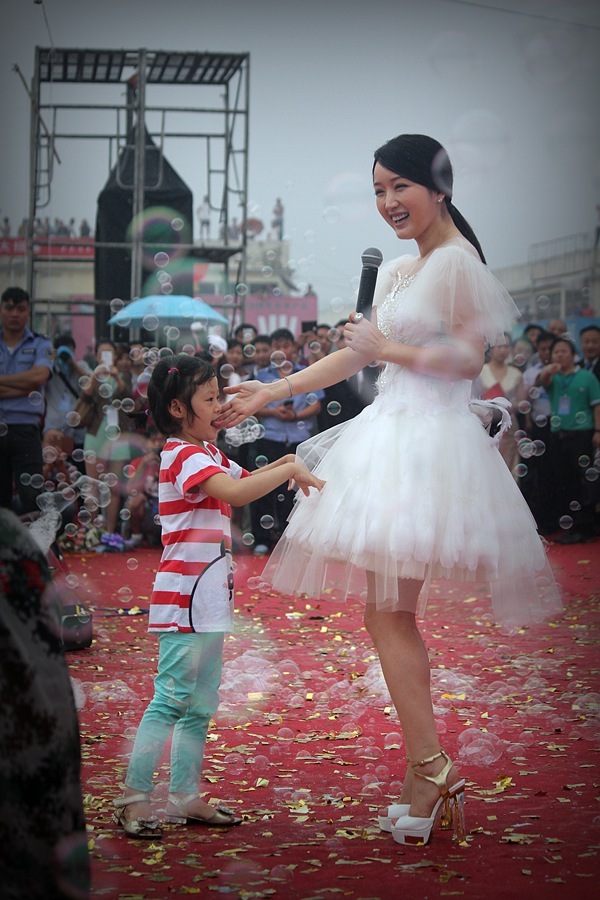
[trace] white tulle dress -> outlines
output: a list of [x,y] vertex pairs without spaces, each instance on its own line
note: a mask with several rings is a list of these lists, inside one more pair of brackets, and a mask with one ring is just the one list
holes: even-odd
[[[495,619],[509,628],[542,620],[561,611],[562,603],[535,522],[508,468],[478,417],[469,410],[471,381],[452,381],[420,374],[389,362],[378,380],[378,396],[358,417],[311,438],[298,447],[298,457],[327,484],[322,491],[299,496],[285,531],[267,563],[262,579],[278,591],[312,596],[367,597],[367,571],[371,574],[368,600],[382,609],[403,609],[403,592],[398,590],[398,578],[423,579],[417,613],[424,613],[430,581],[438,578],[461,582],[490,582]],[[391,340],[425,346],[449,342],[458,328],[493,345],[519,314],[511,298],[464,239],[453,239],[422,260],[405,255],[381,268],[375,296],[378,328]]]

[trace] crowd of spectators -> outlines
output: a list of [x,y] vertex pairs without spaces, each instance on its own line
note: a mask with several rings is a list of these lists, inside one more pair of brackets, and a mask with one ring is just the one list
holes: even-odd
[[[70,239],[77,238],[90,238],[94,236],[93,231],[86,218],[82,218],[78,224],[73,216],[66,220],[56,216],[52,220],[48,217],[41,218],[37,217],[33,221],[33,236],[40,239],[62,237]],[[9,217],[4,216],[0,223],[0,236],[4,238],[16,237],[21,238],[26,237],[28,233],[28,221],[26,217],[22,219],[14,235]]]
[[[3,462],[0,487],[0,505],[28,515],[39,513],[41,495],[70,496],[70,485],[77,484],[81,488],[63,515],[61,542],[68,550],[95,544],[99,550],[114,551],[160,541],[157,501],[159,455],[163,442],[147,415],[147,387],[153,365],[171,349],[99,340],[94,358],[80,357],[71,334],[59,333],[48,339],[29,330],[30,303],[26,291],[12,287],[3,293],[0,305],[0,450]],[[321,429],[350,418],[373,399],[376,368],[368,369],[345,384],[264,408],[244,428],[221,432],[218,440],[224,450],[252,470],[295,450],[298,444]],[[322,325],[297,337],[284,328],[269,335],[258,335],[252,325],[241,324],[229,340],[210,334],[194,350],[214,363],[221,388],[249,378],[270,381],[308,365],[343,345],[342,321],[336,326]],[[277,491],[238,513],[238,539],[257,554],[267,553],[283,529],[293,501],[293,492]]]
[[485,365],[479,378],[473,385],[474,396],[485,398],[507,397],[511,402],[512,427],[502,436],[499,449],[521,488],[541,533],[560,543],[576,543],[591,540],[600,534],[600,327],[590,323],[579,332],[579,347],[568,333],[566,322],[553,319],[546,329],[533,323],[528,325],[520,337],[512,341],[508,335],[498,346],[489,348]]
[[[3,293],[0,308],[0,445],[3,463],[0,473],[0,506],[13,506],[18,513],[38,513],[40,494],[63,491],[83,476],[86,495],[72,506],[72,521],[63,522],[65,544],[80,531],[89,546],[91,532],[101,550],[116,550],[161,540],[157,509],[158,461],[163,440],[147,417],[147,386],[153,366],[169,349],[99,340],[94,357],[81,358],[70,334],[56,334],[50,341],[27,328],[30,310],[28,294],[17,287]],[[570,339],[564,322],[556,319],[546,329],[531,323],[515,341],[508,334],[497,346],[489,348],[484,368],[473,386],[473,396],[488,399],[507,397],[512,404],[511,425],[498,446],[529,504],[540,531],[564,542],[589,540],[600,533],[598,524],[600,429],[600,328],[592,323],[581,331],[579,348]],[[343,383],[263,407],[247,423],[219,434],[220,448],[247,468],[255,469],[296,450],[298,445],[316,433],[351,419],[374,398],[379,367],[376,362]],[[210,334],[190,351],[206,356],[216,367],[220,390],[250,378],[270,383],[343,348],[345,319],[333,325],[322,323],[296,336],[284,328],[263,336],[249,323],[240,324],[229,339]],[[267,554],[282,533],[293,502],[293,493],[281,489],[234,514],[237,538],[257,555]]]

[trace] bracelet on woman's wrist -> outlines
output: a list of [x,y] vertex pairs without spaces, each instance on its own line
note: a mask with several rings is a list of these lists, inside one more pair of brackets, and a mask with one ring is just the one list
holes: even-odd
[[291,382],[289,376],[283,376],[288,386],[290,399],[292,396],[293,398],[293,390]]

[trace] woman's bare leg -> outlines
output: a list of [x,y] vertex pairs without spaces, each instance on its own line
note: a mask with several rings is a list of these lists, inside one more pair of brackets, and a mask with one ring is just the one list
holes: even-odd
[[[374,602],[368,602],[365,614],[365,624],[378,653],[383,673],[401,724],[407,753],[413,764],[437,754],[440,749],[436,728],[430,689],[430,671],[428,654],[415,620],[415,611],[422,581],[403,578],[399,583],[404,611],[378,611]],[[406,779],[400,802],[410,802],[412,816],[429,816],[439,793],[436,786],[419,778]],[[440,759],[417,770],[423,774],[436,776],[442,769],[446,761]],[[451,786],[458,778],[458,774],[453,767],[447,780]],[[369,596],[374,586],[374,579],[369,577]]]

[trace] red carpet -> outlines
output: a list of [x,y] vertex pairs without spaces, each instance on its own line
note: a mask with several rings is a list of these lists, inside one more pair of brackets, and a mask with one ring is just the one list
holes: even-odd
[[[78,695],[86,697],[80,715],[83,750],[83,777],[93,869],[94,896],[134,898],[224,894],[236,898],[279,898],[377,900],[392,898],[482,897],[589,898],[598,896],[600,829],[598,752],[600,727],[598,656],[600,540],[591,544],[551,547],[551,562],[564,590],[566,611],[562,619],[509,636],[489,624],[489,603],[483,590],[437,585],[424,627],[432,665],[436,712],[445,748],[457,761],[468,783],[466,846],[456,845],[449,832],[436,831],[426,848],[403,848],[376,827],[376,808],[396,798],[405,755],[398,747],[398,726],[361,618],[360,604],[312,603],[256,591],[255,583],[263,562],[237,553],[237,632],[227,640],[222,702],[207,744],[203,786],[206,798],[220,799],[244,816],[244,824],[231,830],[167,826],[161,843],[132,842],[111,822],[111,803],[124,776],[131,739],[151,693],[157,642],[146,634],[146,611],[159,551],[67,557],[69,581],[82,602],[94,606],[94,646],[68,656]],[[166,798],[169,760],[164,759],[155,796],[159,810]]]

